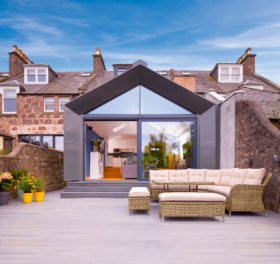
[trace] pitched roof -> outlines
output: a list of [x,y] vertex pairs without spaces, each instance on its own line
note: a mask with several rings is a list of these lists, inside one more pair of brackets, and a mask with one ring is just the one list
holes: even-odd
[[173,82],[142,65],[139,65],[131,69],[98,87],[79,97],[67,104],[68,108],[80,115],[86,113],[91,110],[96,108],[128,91],[136,86],[140,84],[163,97],[188,110],[194,113],[200,114],[204,112],[214,105],[214,104],[198,95]]

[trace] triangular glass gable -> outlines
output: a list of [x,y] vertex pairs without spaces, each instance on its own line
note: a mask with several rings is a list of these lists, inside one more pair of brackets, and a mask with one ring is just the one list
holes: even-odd
[[192,114],[192,113],[185,109],[172,102],[157,94],[148,89],[143,86],[139,86],[141,87],[141,114]]
[[192,113],[174,103],[155,93],[141,85],[139,85],[125,93],[115,98],[101,106],[87,113],[90,114],[149,114],[192,114]]
[[99,107],[87,113],[90,114],[139,114],[139,86],[136,86],[136,87],[115,98]]

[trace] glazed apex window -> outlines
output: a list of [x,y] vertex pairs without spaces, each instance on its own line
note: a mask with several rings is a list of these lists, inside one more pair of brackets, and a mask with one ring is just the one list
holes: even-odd
[[45,97],[44,100],[44,112],[54,112],[54,97]]
[[16,89],[5,89],[3,93],[3,104],[2,102],[3,108],[3,113],[7,113],[9,114],[18,112],[17,111],[17,93]]
[[23,82],[30,84],[41,84],[48,83],[48,81],[47,68],[25,68],[25,74],[24,79],[25,81]]
[[62,112],[64,111],[64,105],[68,103],[69,101],[69,97],[60,97],[59,100],[59,111]]
[[242,67],[238,65],[221,65],[219,68],[219,82],[242,82],[243,78],[242,71]]

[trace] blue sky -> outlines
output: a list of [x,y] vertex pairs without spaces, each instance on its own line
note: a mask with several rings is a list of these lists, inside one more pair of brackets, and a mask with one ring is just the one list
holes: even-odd
[[12,45],[15,44],[25,52],[30,59],[37,63],[43,63],[50,64],[55,71],[76,70],[92,70],[92,56],[97,46],[101,49],[107,68],[112,69],[112,63],[130,63],[140,59],[145,60],[151,69],[212,69],[217,62],[235,62],[247,47],[252,47],[253,53],[257,53],[256,62],[256,72],[280,84],[280,1],[248,0],[222,1],[218,0],[176,1],[148,1],[144,0],[138,1],[98,1],[50,0],[46,1],[30,0],[5,1],[0,0],[1,7],[0,16],[0,71],[8,71],[8,52],[12,50]]

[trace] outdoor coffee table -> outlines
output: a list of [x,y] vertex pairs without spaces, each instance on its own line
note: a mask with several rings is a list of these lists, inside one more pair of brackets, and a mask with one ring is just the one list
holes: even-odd
[[189,191],[191,191],[191,186],[196,186],[195,190],[197,193],[198,189],[198,186],[201,185],[215,185],[215,183],[213,182],[166,182],[152,181],[153,184],[158,185],[163,185],[164,191],[168,191],[169,190],[169,186],[172,185],[184,185],[189,186]]

